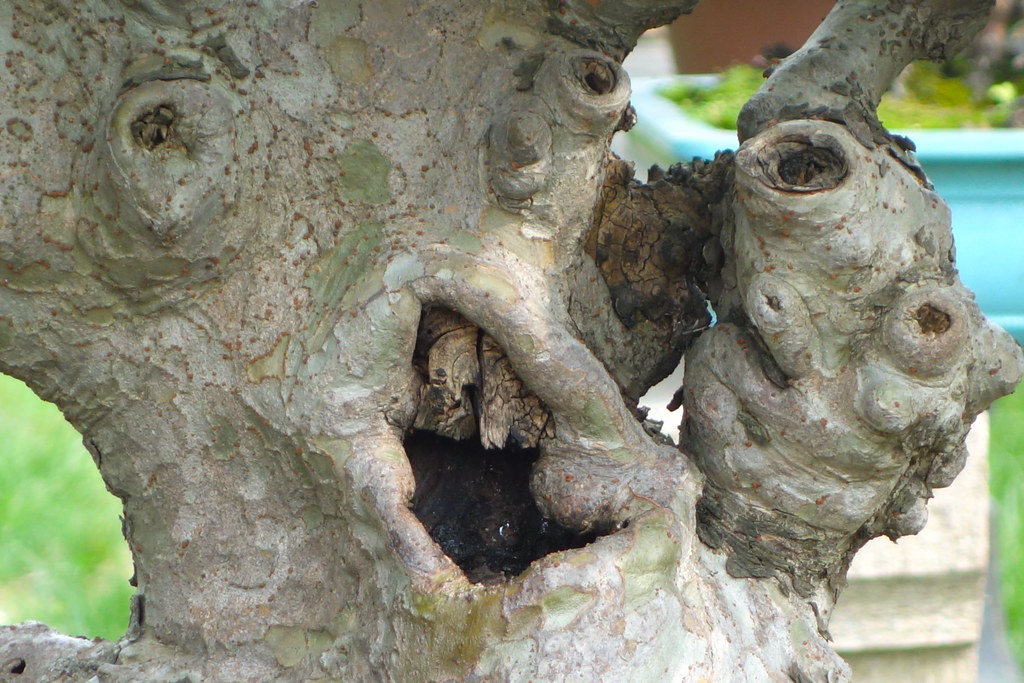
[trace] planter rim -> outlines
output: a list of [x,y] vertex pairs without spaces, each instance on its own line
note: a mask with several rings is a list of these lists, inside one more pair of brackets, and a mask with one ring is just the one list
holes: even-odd
[[[682,75],[633,81],[633,105],[642,115],[636,127],[647,130],[656,138],[668,141],[674,149],[685,141],[685,149],[699,152],[711,159],[715,151],[737,148],[736,131],[718,128],[689,116],[676,104],[659,94],[658,90],[665,85],[682,80],[710,84],[717,77],[713,75]],[[960,161],[996,162],[1001,161],[1018,161],[1024,159],[1024,128],[1007,128],[991,129],[959,128],[955,129],[893,129],[893,133],[912,139],[917,148],[916,155],[923,162]]]

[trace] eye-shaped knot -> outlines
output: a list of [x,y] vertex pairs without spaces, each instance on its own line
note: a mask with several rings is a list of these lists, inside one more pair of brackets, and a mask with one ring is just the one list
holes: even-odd
[[161,78],[135,83],[119,95],[106,123],[106,146],[90,160],[90,174],[101,179],[92,196],[96,213],[79,224],[78,239],[105,279],[134,298],[168,298],[166,287],[207,280],[218,273],[216,264],[237,251],[241,240],[231,230],[210,228],[236,203],[239,175],[235,163],[235,114],[229,94],[211,82],[192,77],[165,80]]
[[108,153],[115,186],[122,199],[122,209],[132,209],[133,217],[122,210],[120,218],[135,221],[135,227],[149,232],[161,242],[171,243],[202,227],[222,208],[223,187],[232,181],[224,169],[232,160],[234,136],[232,112],[227,98],[218,87],[192,78],[169,81],[156,80],[143,83],[123,94],[110,119]]
[[576,50],[552,55],[546,60],[538,73],[534,87],[535,92],[551,107],[557,122],[568,127],[573,132],[599,136],[610,135],[618,126],[628,106],[631,90],[629,77],[617,62],[600,53],[587,50]]

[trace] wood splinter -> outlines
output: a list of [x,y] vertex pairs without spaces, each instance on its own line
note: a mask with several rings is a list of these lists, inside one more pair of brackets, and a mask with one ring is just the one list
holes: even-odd
[[479,435],[481,445],[487,449],[517,448],[521,449],[536,448],[542,436],[554,436],[550,414],[537,397],[523,386],[505,353],[492,337],[457,313],[443,308],[432,308],[425,311],[421,320],[413,364],[424,378],[418,411],[412,427],[459,440],[466,440]]

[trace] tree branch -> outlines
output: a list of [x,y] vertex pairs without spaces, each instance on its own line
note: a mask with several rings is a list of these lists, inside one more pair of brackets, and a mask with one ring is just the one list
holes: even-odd
[[545,0],[549,9],[548,30],[552,33],[563,36],[583,46],[610,51],[620,59],[632,49],[640,35],[646,30],[669,23],[682,14],[691,12],[701,0],[606,0],[600,3],[589,0]]
[[884,92],[907,64],[918,59],[945,60],[962,50],[984,24],[995,0],[887,0],[840,0],[801,49],[782,62],[742,110],[737,124],[740,143],[780,121],[803,118],[825,119],[847,125],[861,143],[870,146],[889,143],[889,137],[874,113]]
[[699,512],[701,540],[729,551],[728,570],[735,576],[777,576],[785,587],[814,600],[824,625],[852,554],[872,536],[914,534],[924,525],[931,487],[947,486],[964,463],[963,440],[976,413],[1018,384],[1023,362],[1020,348],[1006,333],[988,324],[953,269],[948,207],[881,148],[867,153],[852,133],[835,123],[787,120],[746,141],[737,153],[734,216],[723,231],[725,292],[714,304],[721,323],[704,335],[686,356],[684,445],[707,477]]
[[43,624],[29,621],[18,625],[2,627],[3,634],[0,638],[0,679],[7,681],[15,680],[32,681],[82,680],[94,677],[102,665],[116,662],[121,648],[115,643],[98,639],[92,640],[64,635]]

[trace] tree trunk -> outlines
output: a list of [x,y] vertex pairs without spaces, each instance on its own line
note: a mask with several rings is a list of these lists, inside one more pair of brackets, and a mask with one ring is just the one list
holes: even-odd
[[[643,184],[607,152],[612,133],[630,124],[629,80],[619,64],[642,31],[692,9],[697,0],[479,2],[313,1],[22,0],[0,6],[2,33],[0,367],[58,405],[81,433],[111,492],[122,499],[137,588],[129,631],[117,644],[69,638],[36,623],[12,627],[0,636],[0,663],[20,680],[477,680],[841,680],[849,673],[828,642],[828,620],[852,554],[871,537],[919,531],[931,487],[948,485],[964,462],[963,438],[974,416],[1021,377],[1020,348],[984,320],[953,268],[949,216],[903,141],[889,137],[872,113],[883,88],[907,62],[962,46],[984,20],[984,11],[963,0],[881,3],[842,0],[806,47],[781,66],[743,114],[739,154],[674,167]],[[686,355],[684,442],[677,450],[645,422],[636,401]]]

